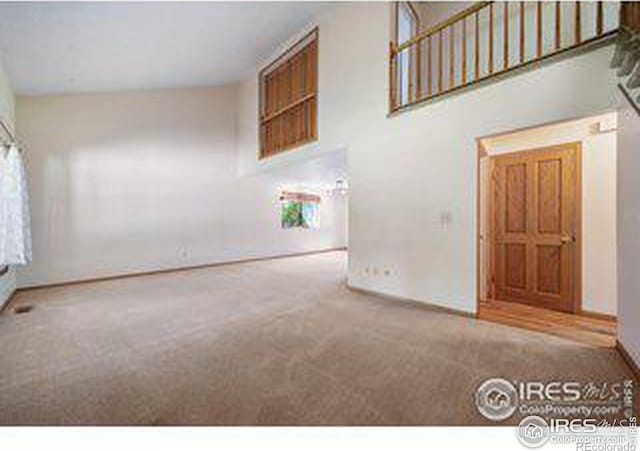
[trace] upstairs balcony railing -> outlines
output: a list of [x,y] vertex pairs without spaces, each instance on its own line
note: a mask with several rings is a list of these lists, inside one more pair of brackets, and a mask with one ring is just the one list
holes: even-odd
[[618,87],[635,109],[638,114],[640,114],[640,2],[625,2],[621,5],[620,24],[620,31],[618,35],[617,44],[611,63],[611,67],[616,70],[616,74],[618,78]]
[[513,2],[499,2],[486,1],[477,3],[465,10],[401,43],[392,43],[390,47],[389,77],[390,81],[389,97],[390,113],[397,112],[417,104],[425,102],[524,67],[535,65],[546,59],[605,39],[614,35],[618,31],[620,3],[616,2],[559,2],[555,1]]

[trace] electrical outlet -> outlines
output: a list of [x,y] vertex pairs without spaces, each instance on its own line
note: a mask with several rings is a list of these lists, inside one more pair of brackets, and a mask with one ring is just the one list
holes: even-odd
[[389,277],[391,273],[392,272],[388,269],[385,269],[384,271],[384,275],[385,277]]
[[445,227],[449,226],[452,222],[452,213],[449,211],[442,211],[440,214],[440,221],[441,225]]
[[186,260],[189,258],[189,253],[186,249],[182,249],[180,252],[180,255],[181,259]]

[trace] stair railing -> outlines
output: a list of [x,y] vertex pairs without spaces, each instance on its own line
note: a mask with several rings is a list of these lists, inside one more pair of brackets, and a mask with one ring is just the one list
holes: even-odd
[[640,93],[638,93],[640,86],[640,3],[634,2],[623,2],[620,11],[620,31],[617,38],[615,51],[610,64],[611,68],[616,69],[616,74],[619,79],[618,87],[640,115]]
[[390,45],[389,76],[389,96],[390,112],[394,113],[420,103],[424,103],[527,66],[534,66],[546,59],[612,37],[618,32],[620,3],[606,2],[559,2],[555,1],[511,2],[479,2],[444,21],[426,29],[407,41]]

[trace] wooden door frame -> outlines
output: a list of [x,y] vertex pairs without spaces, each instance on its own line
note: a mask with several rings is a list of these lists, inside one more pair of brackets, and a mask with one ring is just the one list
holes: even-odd
[[[484,138],[476,138],[477,147],[476,156],[476,241],[476,316],[478,316],[481,302],[489,299],[482,299],[480,288],[482,273],[481,247],[487,241],[491,241],[488,247],[489,257],[489,267],[485,274],[487,286],[489,287],[490,297],[494,296],[492,280],[495,272],[494,243],[495,236],[494,231],[494,204],[493,200],[494,184],[493,177],[489,176],[489,186],[484,189],[488,192],[483,193],[481,189],[483,185],[481,178],[481,158],[489,158],[491,162],[492,157],[482,143]],[[575,189],[574,222],[575,226],[574,235],[575,256],[573,280],[573,314],[582,314],[582,182],[582,141],[569,141],[556,144],[539,147],[523,149],[503,153],[499,155],[507,155],[532,153],[562,146],[575,146]],[[488,216],[486,236],[482,237],[481,230],[482,206],[482,195],[487,196],[486,212]],[[492,170],[492,163],[489,170]]]

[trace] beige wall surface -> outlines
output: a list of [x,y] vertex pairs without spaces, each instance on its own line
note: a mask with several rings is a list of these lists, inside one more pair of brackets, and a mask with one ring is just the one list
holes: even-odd
[[277,176],[239,177],[237,173],[236,135],[236,90],[234,86],[159,91],[27,97],[18,97],[17,109],[20,137],[27,150],[25,156],[31,196],[34,262],[19,273],[19,286],[29,286],[144,271],[332,248],[345,245],[345,199],[324,196],[321,205],[321,226],[319,230],[281,229],[278,195],[283,186]]
[[638,171],[640,167],[640,118],[636,112],[625,99],[620,99],[622,108],[619,114],[618,135],[618,178],[617,182],[618,198],[617,219],[618,249],[618,336],[620,341],[639,367],[640,365],[640,208],[640,184],[638,178]]
[[483,144],[490,156],[505,153],[579,141],[582,147],[582,309],[588,311],[616,315],[617,311],[616,209],[616,113],[609,114],[503,135],[483,140]]
[[[347,147],[350,188],[349,209],[349,283],[354,286],[471,312],[476,310],[476,138],[510,130],[600,113],[612,109],[615,76],[608,68],[612,47],[607,47],[574,57],[393,117],[388,117],[388,52],[391,8],[385,3],[350,3],[337,6],[308,26],[319,25],[319,140],[312,148],[290,153],[287,160]],[[254,171],[260,166],[255,157],[257,151],[256,78],[253,74],[242,83],[239,94],[239,132],[241,165]],[[365,268],[372,266],[380,268],[375,276]]]

